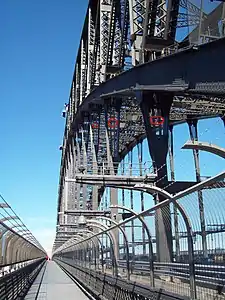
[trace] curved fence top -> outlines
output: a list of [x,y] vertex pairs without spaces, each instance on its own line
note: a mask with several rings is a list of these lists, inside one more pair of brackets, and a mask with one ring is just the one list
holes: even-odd
[[0,197],[1,201],[0,206],[0,255],[1,253],[0,261],[0,265],[7,265],[18,262],[45,256],[47,255],[46,252],[42,246],[33,235],[20,218],[5,200],[1,194]]

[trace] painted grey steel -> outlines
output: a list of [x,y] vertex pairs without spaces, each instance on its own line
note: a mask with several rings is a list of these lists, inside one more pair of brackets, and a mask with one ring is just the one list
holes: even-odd
[[81,216],[82,215],[88,217],[92,217],[103,216],[111,214],[111,212],[109,211],[89,210],[65,210],[64,213],[65,214],[77,216]]
[[[97,262],[97,255],[96,257],[97,253],[97,245],[95,243],[94,238],[93,240],[91,239],[93,246],[94,244],[93,250],[94,248],[94,252],[95,258],[94,256],[95,261],[94,259],[95,263],[95,268],[96,270]],[[83,235],[86,236],[84,235],[88,236],[88,234],[90,235],[94,235],[90,230],[86,230],[82,233],[83,232],[78,233],[78,235],[83,236]],[[91,262],[89,259],[89,266],[91,269]],[[101,239],[97,239],[98,241]]]
[[[209,265],[195,264],[195,270],[198,275],[198,279],[196,283],[197,287],[204,287],[207,285],[209,289],[216,290],[219,281],[217,277],[215,277],[215,273],[219,273],[222,278],[225,274],[225,267],[220,264]],[[189,264],[185,263],[168,263],[166,264],[158,262],[154,262],[154,267],[158,269],[158,275],[165,275],[165,267],[166,269],[166,273],[172,276],[179,278],[184,282],[190,282],[189,275]],[[149,263],[145,261],[135,261],[134,268],[135,272],[141,272],[147,275],[149,274]],[[126,266],[126,261],[122,260],[118,260],[118,265],[121,269]]]
[[[188,235],[189,262],[190,264],[190,285],[192,298],[193,296],[195,300],[196,298],[195,269],[193,255],[193,244],[192,235],[193,237],[191,226],[189,220],[184,211],[181,205],[177,203],[176,199],[177,200],[184,196],[189,194],[206,186],[225,177],[225,172],[221,172],[221,173],[211,178],[199,183],[194,186],[189,188],[182,192],[178,193],[174,196],[169,195],[167,192],[162,190],[162,189],[155,187],[151,187],[146,188],[145,192],[154,192],[152,191],[157,192],[156,191],[164,195],[167,199],[149,209],[145,210],[145,211],[138,214],[139,216],[143,216],[150,212],[163,207],[171,202],[173,202],[178,208],[184,220],[187,229]],[[138,217],[134,215],[128,219],[119,223],[119,225],[114,225],[109,228],[105,229],[104,232],[107,232],[111,230],[128,222],[133,219],[137,218]],[[96,234],[96,236],[98,235],[100,234]],[[89,237],[87,240],[90,239]],[[144,188],[143,185],[142,188]]]
[[118,276],[118,271],[117,254],[115,250],[116,248],[116,240],[113,232],[109,232],[108,227],[101,222],[92,219],[88,221],[87,222],[87,223],[94,227],[95,227],[101,230],[103,235],[105,232],[109,238],[111,245],[111,250],[113,266],[113,274],[117,276]]
[[[189,194],[199,190],[215,182],[216,181],[223,180],[225,176],[225,171],[223,172],[222,172],[217,175],[205,180],[204,182],[201,182],[185,190],[178,193],[171,198],[165,200],[144,211],[139,213],[138,216],[142,216],[147,215],[151,212],[155,211],[157,209],[164,207],[164,206],[181,198],[188,195]],[[135,215],[119,223],[121,225],[120,226],[125,224],[137,218]],[[115,225],[114,225],[109,228],[104,230],[104,232],[107,232],[119,226]],[[158,191],[159,193],[160,189],[156,187],[155,187],[155,191]],[[162,193],[163,193],[162,189],[161,192]]]
[[[220,116],[224,114],[225,77],[221,67],[221,61],[225,61],[224,47],[225,43],[224,38],[205,45],[190,45],[194,42],[200,43],[200,39],[205,42],[208,30],[208,40],[219,39],[223,34],[217,37],[218,21],[224,21],[225,4],[221,3],[214,11],[207,14],[203,11],[202,2],[200,7],[189,1],[163,0],[159,1],[133,0],[118,1],[114,0],[96,1],[90,0],[81,37],[71,89],[62,150],[58,207],[58,223],[76,224],[80,208],[84,208],[86,216],[93,217],[106,187],[110,187],[109,197],[112,205],[119,204],[115,188],[130,189],[131,209],[133,204],[133,191],[136,190],[163,194],[167,199],[151,210],[159,210],[166,205],[169,210],[161,217],[159,224],[163,230],[164,217],[168,212],[169,224],[171,216],[168,204],[173,201],[175,225],[176,257],[180,253],[179,244],[177,210],[181,212],[187,228],[190,266],[190,282],[192,298],[196,296],[194,272],[192,230],[184,209],[175,201],[185,193],[177,193],[179,190],[172,175],[173,190],[167,177],[166,162],[162,160],[167,149],[169,124],[187,120],[191,124],[200,117]],[[159,175],[148,182],[143,174],[131,182],[132,173],[125,183],[124,176],[117,175],[117,167],[113,165],[113,161],[120,162],[127,152],[132,164],[132,147],[146,136],[146,132],[151,156],[157,169],[154,175]],[[160,249],[159,242],[163,243],[163,234],[156,233],[157,249],[157,259],[171,261],[172,257],[172,230],[168,230],[166,237],[166,251]],[[207,257],[206,231],[201,186],[197,186],[204,257]],[[166,122],[161,131],[160,137],[151,139],[154,130],[150,129],[149,116],[156,115],[165,116]],[[178,28],[193,26],[197,27],[188,36],[184,43],[178,44],[176,40]],[[116,260],[118,252],[118,226],[112,226],[107,232],[112,228],[115,234],[113,242]],[[200,173],[197,149],[193,149],[196,169],[196,181],[199,182]],[[117,118],[119,128],[111,130],[107,122],[112,116]],[[151,209],[118,224],[123,228],[127,221],[134,225],[134,219],[149,213]],[[67,251],[74,243],[69,241],[58,248]],[[106,163],[108,173],[100,172],[97,166]],[[132,254],[135,255],[134,236],[134,229],[132,226]],[[131,59],[132,64],[128,63],[131,70],[125,72],[127,56]],[[168,190],[173,196],[162,191],[163,186],[169,186]],[[92,128],[92,121],[97,121],[99,129]],[[161,146],[161,159],[157,154],[157,146]],[[91,200],[90,212],[86,212],[86,207]],[[117,215],[118,210],[114,207],[111,215]],[[161,189],[151,187],[156,183]],[[172,106],[167,110],[167,102]],[[166,180],[158,184],[165,176]],[[93,173],[89,174],[91,165]],[[58,252],[54,246],[54,253]],[[82,259],[86,254],[82,252]],[[91,209],[95,211],[92,216]],[[158,202],[163,199],[158,197]],[[186,186],[191,182],[185,182]],[[165,68],[169,71],[164,73]]]
[[[86,243],[87,248],[82,249],[84,253],[84,257],[83,255],[84,261],[84,266],[86,267],[87,260],[85,259],[87,258],[86,254],[86,250],[89,250],[89,245],[90,244]],[[89,235],[83,232],[84,233],[78,233],[76,234],[82,237],[89,237]],[[92,244],[96,246],[94,241],[91,239],[90,242],[91,240]],[[90,264],[90,259],[89,262],[89,267],[91,267]],[[94,247],[95,250],[97,248]],[[96,254],[96,250],[95,251]],[[96,258],[95,259],[96,261]]]
[[[153,254],[153,249],[151,233],[143,217],[139,216],[139,214],[133,210],[129,208],[124,206],[116,205],[117,208],[120,208],[126,211],[128,211],[134,214],[140,221],[142,223],[145,230],[148,238],[149,252],[149,259],[150,277],[150,282],[151,286],[155,287],[154,278],[154,271]],[[112,208],[112,206],[109,207]]]
[[[115,238],[113,234],[114,233],[106,233],[110,240],[111,244],[112,255],[113,267],[113,274],[117,275],[118,273],[117,259],[115,253]],[[102,223],[98,221],[94,220],[87,220],[87,224],[88,224],[99,229],[104,234],[107,227]],[[71,243],[73,242],[73,238],[69,240],[68,239],[66,243],[65,242],[65,246],[64,245],[63,245],[55,251],[61,251],[61,247],[63,251],[64,249],[64,247],[67,247],[68,242],[69,243]],[[95,237],[99,234],[96,234],[92,236]],[[103,260],[103,256],[102,254],[102,258]],[[85,238],[84,242],[86,240]]]
[[[196,299],[197,295],[196,294],[195,272],[194,257],[193,238],[193,234],[191,225],[190,221],[181,204],[179,204],[176,200],[175,202],[172,195],[171,195],[167,192],[163,190],[153,186],[154,187],[145,188],[145,184],[142,184],[142,189],[146,192],[151,193],[155,193],[156,191],[161,194],[167,199],[171,199],[171,200],[176,207],[177,207],[181,214],[185,223],[187,231],[188,247],[189,258],[189,262],[190,270],[189,268],[190,274],[190,283],[191,299]],[[136,216],[138,215],[137,213]]]
[[[99,99],[103,93],[107,94],[116,91],[115,86],[121,87],[124,89],[128,89],[133,86],[136,86],[136,78],[139,78],[139,85],[158,85],[160,90],[162,85],[173,85],[174,78],[179,78],[180,74],[184,74],[183,82],[193,82],[193,87],[190,86],[186,92],[193,93],[201,92],[202,93],[214,95],[222,95],[225,91],[225,76],[220,71],[220,63],[225,56],[224,51],[225,37],[212,43],[202,45],[196,50],[192,48],[181,52],[176,55],[166,57],[156,62],[149,62],[137,68],[134,68],[113,78],[105,83],[104,85],[100,86],[87,96],[80,106],[79,109],[79,114],[87,109],[87,104],[94,100]],[[170,71],[165,76],[161,76],[165,66],[165,64]],[[210,69],[212,72],[204,72],[205,69]],[[151,73],[155,76],[145,76]],[[204,69],[200,68],[203,64],[204,60]],[[205,60],[205,56],[207,56],[208,60]],[[185,65],[185,61],[190,62]],[[204,83],[202,83],[202,78],[204,78]],[[220,56],[220,60],[216,59]],[[198,71],[196,74],[196,67]]]
[[150,182],[154,182],[157,176],[156,174],[149,174],[145,176],[136,176],[112,175],[96,175],[76,174],[74,179],[66,178],[65,181],[67,182],[71,182],[89,184],[95,184],[104,185],[105,180],[106,181],[111,185],[115,183],[121,184],[121,182],[128,185],[131,183],[137,183],[145,181]]
[[[130,271],[129,254],[129,247],[127,235],[125,231],[119,224],[119,223],[112,219],[105,217],[98,217],[97,220],[98,218],[100,219],[108,221],[114,224],[114,225],[118,225],[118,227],[121,231],[123,235],[125,241],[126,247],[126,258],[127,266],[126,264],[127,270],[126,270],[127,272],[127,279],[130,280],[130,276],[131,272]],[[114,207],[116,207],[115,205]]]
[[[104,255],[103,246],[102,242],[100,238],[95,236],[95,235],[92,231],[85,229],[85,232],[87,232],[91,235],[96,238],[100,246],[101,252],[101,269],[102,267],[101,271],[104,272],[103,256]],[[96,250],[95,255],[96,260],[97,258],[97,247],[94,249]],[[96,265],[97,261],[95,261],[95,268],[96,270]]]
[[218,156],[225,158],[225,149],[216,145],[207,142],[191,141],[187,141],[182,148],[183,149],[190,149],[195,150],[193,149],[209,152]]

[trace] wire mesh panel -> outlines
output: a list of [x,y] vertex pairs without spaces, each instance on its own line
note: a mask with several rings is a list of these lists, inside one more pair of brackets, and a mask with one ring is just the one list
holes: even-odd
[[0,299],[14,300],[15,299],[23,299],[39,272],[45,263],[46,261],[44,258],[36,260],[35,261],[26,266],[15,271],[0,278]]
[[[129,299],[136,300],[150,300],[163,299],[167,300],[178,299],[189,299],[184,296],[178,296],[174,294],[169,292],[165,293],[162,289],[152,288],[133,281],[129,282],[123,279],[117,278],[107,275],[97,274],[87,269],[80,269],[79,267],[72,265],[71,260],[65,259],[56,259],[56,262],[64,269],[74,276],[77,281],[82,284],[84,288],[94,296],[98,295],[99,296],[104,299],[111,300],[125,300]],[[92,283],[92,285],[87,286],[87,282]],[[90,277],[93,277],[93,279],[89,280]]]
[[[191,224],[193,233],[193,246],[194,252],[195,272],[197,291],[197,296],[200,298],[212,299],[217,295],[219,295],[223,293],[225,282],[225,247],[224,243],[225,221],[224,217],[225,207],[224,191],[225,193],[224,181],[220,179],[220,180],[182,198],[178,200],[184,207]],[[181,259],[188,262],[188,254],[186,251]]]
[[[99,224],[102,229],[99,233],[93,233],[96,237],[105,232],[108,240],[101,240],[101,252],[93,242],[92,235],[82,235],[83,239],[79,240],[74,244],[72,240],[55,257],[73,266],[79,274],[80,278],[91,285],[96,285],[97,279],[92,277],[100,274],[121,280],[126,280],[132,285],[134,281],[139,286],[151,287],[168,295],[174,295],[196,299],[224,299],[225,268],[224,259],[224,183],[225,173],[216,176],[187,189],[173,196],[162,189],[152,186],[146,185],[146,191],[151,192],[153,204],[150,208],[139,214],[127,206],[115,205],[106,208],[115,207],[120,208],[119,215],[122,211],[122,217],[120,223],[105,217],[97,217],[103,221],[90,220],[89,228],[94,224]],[[104,280],[104,285],[98,283],[98,290],[107,288],[107,292],[103,292],[108,300],[114,292],[114,297],[125,293],[123,289],[117,282],[115,286],[110,282]],[[114,233],[115,227],[119,228],[124,237],[119,245],[118,254],[115,239]],[[139,226],[145,228],[145,241],[147,246],[144,252],[142,235],[140,229],[133,237],[131,229]],[[90,270],[87,276],[86,269]],[[126,210],[128,215],[123,215]],[[164,196],[164,200],[158,196]],[[142,251],[137,247],[142,247]],[[95,263],[91,264],[92,259]]]

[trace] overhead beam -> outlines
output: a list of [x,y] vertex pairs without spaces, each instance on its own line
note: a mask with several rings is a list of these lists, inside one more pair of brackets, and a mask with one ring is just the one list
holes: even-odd
[[82,215],[88,217],[88,216],[90,217],[103,216],[110,215],[111,213],[111,211],[101,211],[95,210],[97,211],[93,210],[65,210],[64,213],[70,215],[76,216],[80,216]]
[[210,95],[225,95],[225,74],[220,62],[225,61],[225,53],[224,49],[225,45],[225,38],[221,38],[213,42],[194,47],[178,52],[173,55],[167,56],[141,65],[131,69],[107,81],[99,86],[88,95],[80,106],[75,118],[75,124],[78,124],[82,112],[89,110],[89,103],[97,103],[100,101],[101,95],[115,92],[117,90],[122,90],[129,89],[137,84],[142,85],[150,85],[155,86],[172,85],[176,80],[180,80],[182,84],[188,84],[189,86],[187,93],[200,93]]
[[136,176],[116,175],[102,175],[92,174],[94,175],[86,174],[76,174],[74,179],[72,178],[65,178],[65,182],[71,182],[87,184],[105,185],[106,184],[104,183],[121,185],[121,184],[130,186],[130,185],[143,182],[153,182],[156,180],[157,176],[156,174],[148,174],[144,176]]

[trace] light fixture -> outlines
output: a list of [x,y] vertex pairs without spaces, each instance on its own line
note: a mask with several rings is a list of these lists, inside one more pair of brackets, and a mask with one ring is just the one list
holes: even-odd
[[78,221],[78,225],[79,227],[83,227],[86,226],[87,222],[85,217],[82,215],[80,217],[79,215]]

